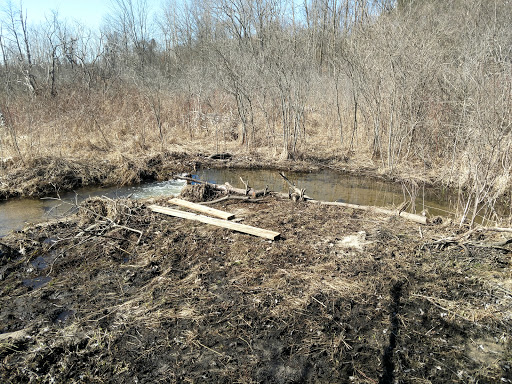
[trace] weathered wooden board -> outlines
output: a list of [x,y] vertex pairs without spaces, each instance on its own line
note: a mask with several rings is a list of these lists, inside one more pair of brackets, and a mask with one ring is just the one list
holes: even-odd
[[280,233],[251,226],[206,216],[178,210],[166,207],[155,205],[151,205],[147,207],[155,212],[200,222],[213,225],[256,236],[272,240],[277,239],[280,235]]
[[194,210],[208,215],[220,218],[226,220],[232,220],[235,216],[234,214],[220,210],[209,207],[184,200],[176,198],[168,200],[169,203],[176,205]]

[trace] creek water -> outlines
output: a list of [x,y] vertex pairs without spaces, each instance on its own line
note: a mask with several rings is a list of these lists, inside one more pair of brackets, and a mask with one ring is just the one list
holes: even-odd
[[[366,177],[341,175],[332,171],[322,171],[313,173],[285,173],[288,178],[300,188],[304,188],[308,196],[316,200],[333,201],[339,201],[354,204],[385,207],[398,206],[406,200],[410,201],[409,193],[398,183],[384,182]],[[244,187],[240,180],[240,177],[256,189],[262,189],[267,185],[271,191],[288,192],[288,187],[277,171],[257,170],[208,169],[199,171],[197,175],[202,180],[213,182],[229,182],[232,186]],[[431,189],[417,191],[414,211],[420,213],[423,209],[428,209],[431,215],[448,215],[456,197]]]
[[[128,197],[135,199],[163,196],[173,196],[178,195],[186,183],[177,179],[161,182],[151,182],[133,186],[114,188],[84,188],[71,193],[62,194],[58,199],[54,197],[39,199],[12,199],[0,203],[0,238],[13,230],[21,230],[25,224],[41,222],[71,213],[76,209],[76,204],[89,197],[98,196],[106,196],[111,198]],[[346,176],[330,171],[321,171],[314,173],[287,173],[287,177],[298,186],[306,189],[306,194],[315,199],[329,201],[341,201],[354,204],[377,206],[399,206],[404,200],[411,201],[408,192],[400,184],[383,182],[363,177]],[[288,191],[288,186],[276,171],[272,170],[212,169],[203,169],[198,171],[194,177],[214,183],[221,184],[228,182],[235,187],[243,187],[240,176],[256,189],[261,189],[268,185],[269,190],[284,192]],[[430,189],[420,189],[415,200],[415,212],[420,212],[427,208],[430,215],[437,215],[448,216],[454,201],[450,195]]]
[[27,198],[19,199],[11,199],[0,203],[0,237],[4,236],[13,230],[20,230],[28,223],[36,223],[43,222],[50,219],[61,217],[76,211],[77,204],[90,197],[101,196],[105,196],[111,198],[124,198],[128,197],[136,199],[140,199],[165,195],[170,196],[178,195],[186,182],[178,180],[169,180],[171,181],[154,182],[131,186],[123,187],[101,188],[84,188],[58,196],[39,199],[31,199]]

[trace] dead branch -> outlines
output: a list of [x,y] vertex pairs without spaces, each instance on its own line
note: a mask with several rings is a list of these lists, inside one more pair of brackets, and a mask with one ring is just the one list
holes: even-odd
[[200,184],[204,184],[210,186],[212,189],[220,191],[227,194],[231,193],[240,195],[249,196],[254,198],[267,195],[269,193],[268,188],[261,190],[257,190],[250,188],[248,192],[247,189],[236,188],[231,185],[227,182],[223,185],[212,183],[184,176],[175,175],[173,178],[183,180]]
[[286,182],[289,186],[290,189],[289,196],[293,201],[298,201],[311,200],[311,198],[306,195],[305,194],[305,189],[300,189],[285,176],[283,172],[279,172],[279,174]]
[[247,182],[243,180],[241,176],[240,177],[240,181],[241,179],[242,184],[244,184],[246,191],[246,195],[247,195],[251,188],[249,185],[248,180]]
[[198,203],[202,205],[207,205],[214,204],[228,200],[241,200],[249,202],[260,202],[264,200],[265,199],[260,198],[256,198],[256,199],[252,198],[249,196],[240,196],[228,195],[221,198],[210,201],[202,202]]

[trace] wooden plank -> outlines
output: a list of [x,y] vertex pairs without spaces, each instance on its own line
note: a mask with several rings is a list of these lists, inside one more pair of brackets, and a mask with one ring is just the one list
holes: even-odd
[[280,233],[247,225],[201,215],[156,205],[151,205],[147,207],[155,212],[200,222],[217,226],[252,235],[272,240],[277,239],[280,235]]
[[190,209],[206,214],[226,220],[232,220],[235,216],[234,214],[220,210],[209,207],[184,200],[176,198],[168,200],[169,203]]

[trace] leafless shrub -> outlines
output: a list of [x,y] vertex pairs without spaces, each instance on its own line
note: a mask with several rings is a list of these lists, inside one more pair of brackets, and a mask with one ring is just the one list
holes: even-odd
[[0,86],[0,104],[10,106],[10,126],[16,128],[16,140],[2,141],[4,152],[23,157],[52,153],[69,155],[68,147],[81,152],[160,151],[169,146],[197,142],[214,147],[236,146],[245,151],[266,148],[268,154],[291,158],[319,151],[325,156],[363,156],[391,174],[408,166],[437,174],[438,179],[461,190],[460,214],[463,218],[492,213],[494,201],[508,189],[510,172],[511,50],[512,35],[507,18],[512,6],[508,2],[452,1],[308,1],[300,4],[274,0],[194,1],[164,3],[158,17],[152,20],[149,4],[141,0],[117,0],[99,33],[61,19],[56,12],[41,26],[31,26],[25,9],[8,1],[3,10],[0,32],[1,72],[5,80]]

